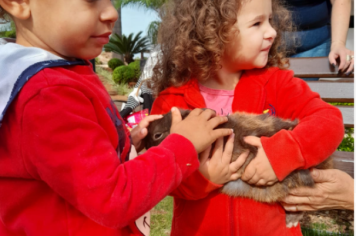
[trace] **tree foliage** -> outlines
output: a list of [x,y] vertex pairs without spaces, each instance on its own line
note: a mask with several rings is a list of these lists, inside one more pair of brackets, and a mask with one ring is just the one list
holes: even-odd
[[168,1],[169,0],[114,0],[114,4],[116,8],[121,7],[129,6],[138,7],[140,8],[141,7],[145,9],[150,10],[158,11],[158,10],[162,5]]
[[134,61],[133,56],[134,58],[134,54],[140,53],[148,50],[149,44],[149,40],[145,37],[141,37],[142,31],[141,31],[134,36],[132,32],[127,38],[124,34],[121,38],[118,34],[116,34],[112,35],[109,41],[109,43],[104,46],[104,50],[108,52],[115,52],[124,56],[124,61],[128,64]]
[[[133,7],[142,8],[146,10],[152,10],[158,12],[162,5],[169,1],[167,0],[113,0],[116,8],[129,6]],[[161,22],[159,21],[154,21],[150,23],[150,24],[147,31],[147,35],[152,44],[157,44],[157,40],[158,30],[159,27]]]
[[152,21],[149,26],[148,29],[147,34],[147,36],[153,45],[157,44],[158,30],[161,22],[159,21]]

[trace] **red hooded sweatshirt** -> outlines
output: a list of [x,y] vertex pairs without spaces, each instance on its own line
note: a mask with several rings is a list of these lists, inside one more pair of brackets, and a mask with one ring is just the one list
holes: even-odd
[[[281,118],[298,119],[300,122],[296,128],[291,131],[283,130],[270,137],[262,137],[261,142],[268,158],[279,180],[283,179],[294,170],[309,168],[321,162],[333,153],[343,138],[344,133],[342,116],[338,109],[322,101],[317,93],[311,91],[307,84],[301,79],[293,78],[293,72],[276,68],[253,70],[244,72],[235,89],[232,107],[233,112],[243,112],[261,114],[268,109],[270,114]],[[277,236],[292,235],[301,235],[300,226],[286,229],[285,212],[279,203],[271,204],[261,203],[250,199],[237,197],[233,198],[218,192],[221,185],[217,185],[204,178],[198,170],[183,182],[178,189],[173,192],[174,200],[174,213],[171,236],[260,236],[273,235]],[[171,87],[161,92],[153,104],[152,113],[159,114],[168,112],[173,105],[184,109],[205,108],[205,101],[200,93],[197,80],[193,79],[179,88]]]
[[[197,154],[191,142],[180,135],[170,135],[160,146],[152,148],[145,153],[131,161],[127,161],[131,145],[129,134],[116,108],[101,82],[88,63],[69,62],[59,58],[48,57],[48,52],[34,48],[27,48],[14,44],[0,47],[0,59],[13,60],[0,74],[0,82],[9,81],[14,79],[3,75],[20,75],[8,88],[14,85],[8,104],[0,129],[0,236],[7,236],[116,236],[141,235],[134,224],[136,219],[149,210],[179,185],[181,181],[197,169],[199,165]],[[18,70],[29,60],[39,61],[22,71],[13,71],[12,67]],[[39,58],[51,58],[46,61],[36,60]],[[0,83],[0,91],[8,91],[1,87],[4,83]]]

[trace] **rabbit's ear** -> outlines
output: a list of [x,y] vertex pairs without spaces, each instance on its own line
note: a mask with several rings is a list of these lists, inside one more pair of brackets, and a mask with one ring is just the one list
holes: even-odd
[[184,119],[188,116],[191,111],[189,110],[183,109],[179,109],[181,113],[182,119]]

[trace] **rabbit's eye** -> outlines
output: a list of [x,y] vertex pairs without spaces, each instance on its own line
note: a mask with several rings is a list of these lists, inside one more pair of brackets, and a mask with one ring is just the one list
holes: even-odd
[[155,136],[154,137],[153,136],[154,140],[159,140],[161,137],[162,139],[163,133],[157,133],[153,135]]

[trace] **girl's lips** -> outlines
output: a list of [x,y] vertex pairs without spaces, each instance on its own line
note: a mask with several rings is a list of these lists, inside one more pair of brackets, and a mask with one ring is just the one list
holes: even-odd
[[262,51],[269,51],[271,47],[272,46],[270,46],[266,48],[261,50]]

